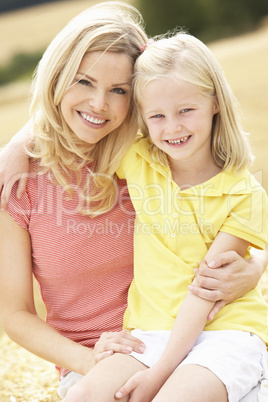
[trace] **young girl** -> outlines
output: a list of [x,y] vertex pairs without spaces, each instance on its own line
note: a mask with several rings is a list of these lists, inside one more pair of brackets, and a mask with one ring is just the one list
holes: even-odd
[[179,33],[172,37],[149,44],[136,62],[135,71],[134,93],[141,111],[140,127],[145,138],[137,142],[126,155],[118,171],[119,178],[126,177],[130,194],[136,213],[134,241],[134,279],[129,290],[128,303],[123,325],[146,344],[145,354],[131,353],[132,357],[116,354],[97,364],[81,381],[80,394],[74,387],[67,395],[66,401],[111,401],[113,391],[127,376],[125,366],[141,371],[132,377],[116,392],[116,398],[127,400],[128,393],[132,402],[161,401],[238,402],[263,378],[267,362],[266,346],[267,340],[267,305],[257,288],[222,309],[211,322],[206,319],[213,304],[188,292],[194,277],[194,270],[201,260],[213,267],[215,254],[234,249],[242,256],[249,256],[250,245],[263,250],[267,241],[267,201],[265,192],[246,168],[251,156],[248,140],[239,122],[237,108],[233,95],[216,61],[206,46],[191,35]]

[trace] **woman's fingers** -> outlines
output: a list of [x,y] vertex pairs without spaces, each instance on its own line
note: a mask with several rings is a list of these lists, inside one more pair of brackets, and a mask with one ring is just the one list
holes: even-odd
[[208,320],[211,321],[213,320],[215,316],[221,309],[222,308],[226,305],[226,302],[223,300],[219,300],[221,301],[216,302],[213,308],[209,314],[208,316]]
[[191,285],[190,284],[189,289],[194,295],[206,300],[214,302],[218,301],[223,299],[225,295],[224,294],[221,290],[211,290],[201,287],[193,285]]
[[108,350],[110,351],[107,351],[100,353],[95,356],[95,362],[97,363],[102,360],[106,358],[111,356],[114,352],[112,350]]
[[117,333],[113,333],[109,332],[102,334],[99,340],[96,344],[94,349],[95,349],[96,356],[108,351],[112,351],[114,353],[122,353],[126,354],[130,353],[134,351],[138,353],[143,353],[145,349],[145,345],[137,338],[131,335],[130,331],[123,330]]

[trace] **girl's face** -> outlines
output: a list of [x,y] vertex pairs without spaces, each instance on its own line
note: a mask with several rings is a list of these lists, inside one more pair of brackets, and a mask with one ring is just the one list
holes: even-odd
[[131,91],[132,69],[131,59],[125,54],[121,53],[94,51],[85,54],[79,67],[72,86],[66,92],[61,102],[61,108],[64,119],[70,128],[76,135],[81,140],[91,144],[95,144],[123,123],[128,112],[130,101]]
[[195,163],[200,163],[207,159],[211,160],[211,135],[213,118],[214,114],[218,112],[218,106],[216,102],[212,97],[206,96],[195,86],[170,78],[160,78],[149,83],[144,89],[142,95],[142,111],[153,143],[167,154],[170,163],[174,166],[178,166],[182,161],[185,165],[188,161],[191,166]]

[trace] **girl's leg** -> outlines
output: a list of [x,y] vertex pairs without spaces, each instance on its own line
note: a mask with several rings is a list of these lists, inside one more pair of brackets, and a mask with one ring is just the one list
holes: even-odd
[[163,386],[157,395],[153,400],[153,402],[177,402],[181,401],[186,402],[228,402],[227,392],[225,386],[217,376],[208,369],[198,365],[188,364],[190,365],[184,365],[176,369]]
[[83,376],[77,373],[73,372],[69,372],[63,379],[61,379],[57,392],[61,399],[64,399],[67,394],[68,390],[83,378]]
[[[63,402],[119,402],[114,397],[116,391],[135,373],[146,368],[147,367],[134,358],[120,353],[117,353],[101,361],[92,369],[75,385],[69,390]],[[124,402],[128,401],[128,397],[119,401]]]

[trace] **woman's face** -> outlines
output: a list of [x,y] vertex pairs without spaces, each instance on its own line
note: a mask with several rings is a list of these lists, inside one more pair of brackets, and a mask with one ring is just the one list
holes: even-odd
[[95,144],[123,123],[127,115],[130,103],[131,93],[131,83],[133,70],[131,60],[129,56],[123,53],[94,51],[85,54],[79,67],[73,83],[64,96],[61,102],[61,108],[64,119],[70,128],[76,135],[81,140],[91,144]]

